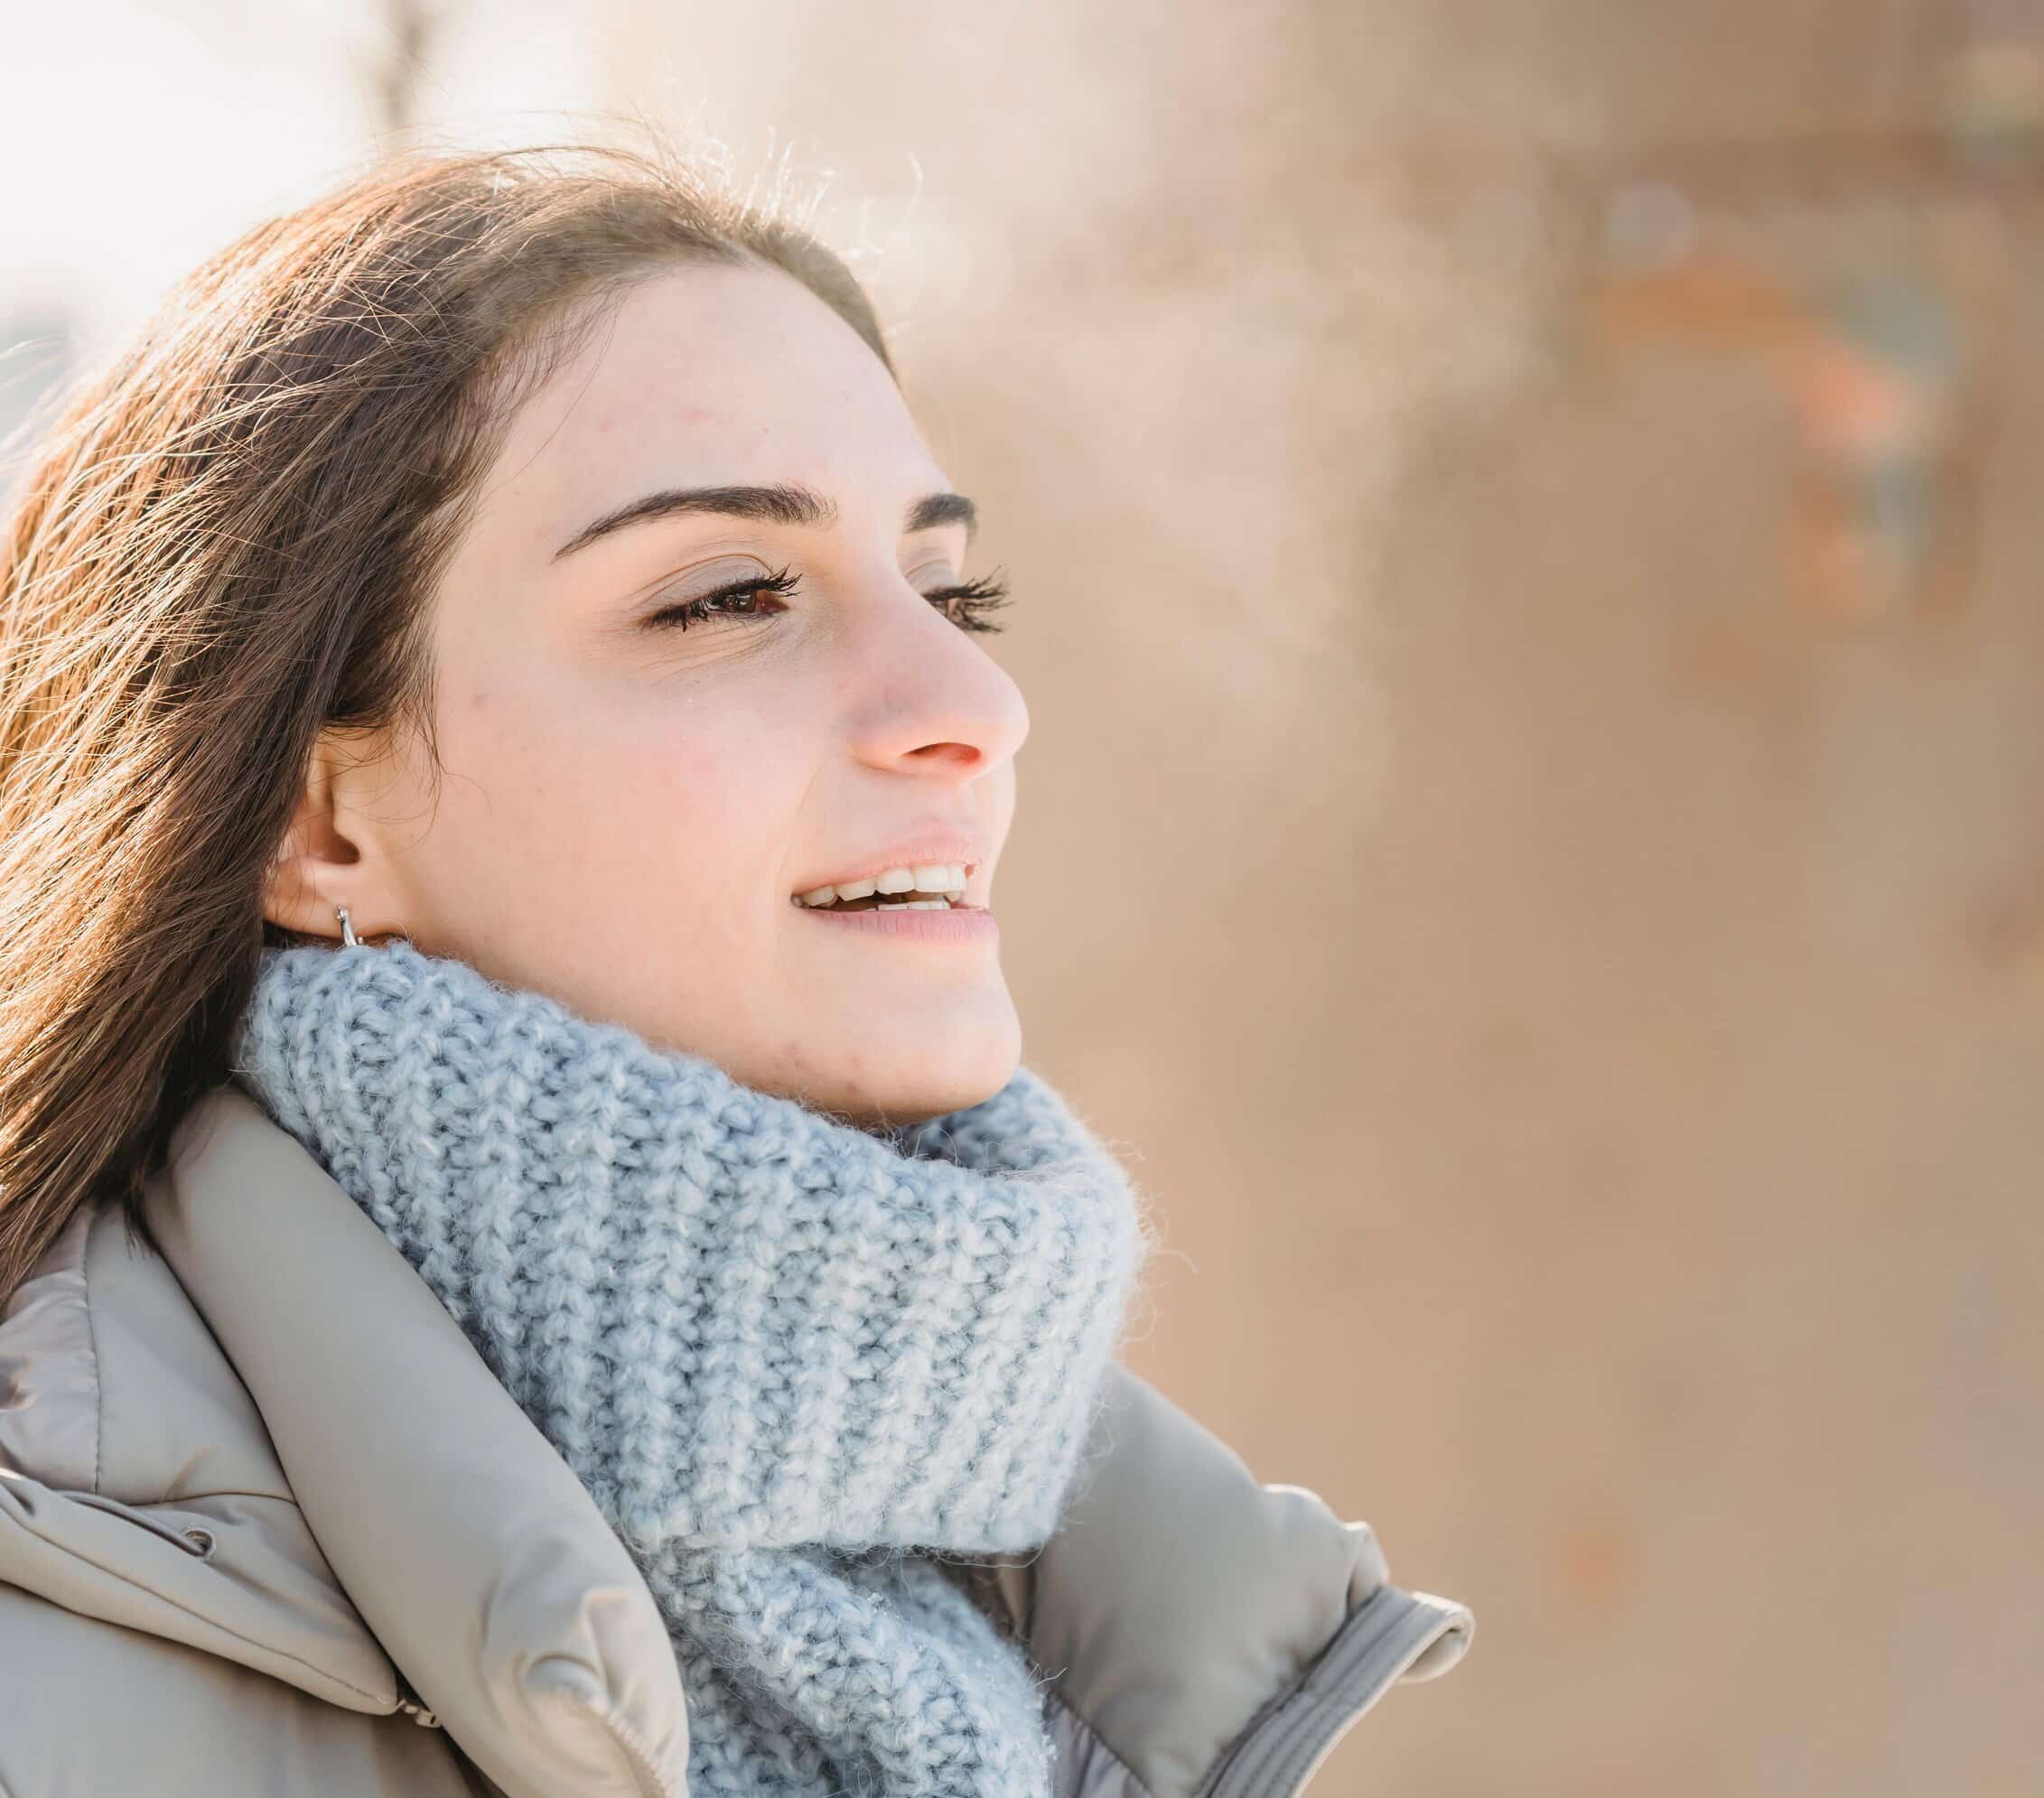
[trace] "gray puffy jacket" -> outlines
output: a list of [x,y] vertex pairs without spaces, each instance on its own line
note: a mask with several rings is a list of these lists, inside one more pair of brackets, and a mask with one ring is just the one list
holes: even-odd
[[[81,1210],[0,1311],[0,1788],[5,1798],[686,1798],[688,1723],[672,1649],[643,1579],[566,1465],[515,1404],[409,1264],[302,1148],[238,1089],[223,1085],[195,1106],[146,1205],[155,1247],[130,1241],[117,1208]],[[1340,1737],[1392,1684],[1432,1679],[1457,1664],[1474,1628],[1464,1606],[1393,1585],[1374,1534],[1299,1486],[1257,1484],[1237,1455],[1118,1364],[1111,1372],[1101,1461],[1041,1552],[958,1575],[1043,1674],[1061,1798],[1293,1798]]]

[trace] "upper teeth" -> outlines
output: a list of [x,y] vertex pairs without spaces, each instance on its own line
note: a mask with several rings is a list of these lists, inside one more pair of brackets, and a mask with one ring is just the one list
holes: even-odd
[[914,891],[931,896],[939,895],[955,901],[962,899],[966,884],[964,864],[918,864],[890,869],[872,878],[834,885],[826,885],[797,896],[802,905],[813,907],[828,906],[839,900],[852,900],[878,894],[892,894]]

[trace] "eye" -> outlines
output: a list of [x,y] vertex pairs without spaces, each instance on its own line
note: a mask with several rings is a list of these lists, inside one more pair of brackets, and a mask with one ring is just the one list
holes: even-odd
[[[775,574],[748,576],[679,603],[661,608],[645,620],[647,629],[677,627],[683,630],[711,619],[724,619],[742,624],[762,622],[776,614],[758,609],[757,599],[763,592],[787,597],[799,591],[799,578],[785,566]],[[1005,627],[987,621],[989,614],[1013,602],[1006,581],[995,573],[932,590],[923,596],[944,611],[961,629],[974,633],[1000,631]]]
[[961,629],[972,632],[993,632],[1003,629],[1004,626],[986,621],[986,615],[1012,602],[1007,582],[996,573],[926,592],[926,599],[943,607]]
[[742,604],[765,592],[787,597],[798,590],[799,578],[785,566],[773,575],[748,576],[685,601],[658,610],[644,620],[648,629],[677,626],[686,632],[689,625],[718,617],[743,624],[763,621],[774,614]]

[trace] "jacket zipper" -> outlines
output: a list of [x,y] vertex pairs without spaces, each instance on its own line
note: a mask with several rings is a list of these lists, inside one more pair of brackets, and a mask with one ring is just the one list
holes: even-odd
[[[642,1792],[658,1798],[667,1798],[669,1789],[635,1733],[621,1719],[606,1719],[615,1740],[622,1751]],[[424,1706],[399,1672],[396,1677],[398,1696],[396,1709],[411,1715],[415,1723],[428,1728],[443,1728],[434,1712]]]
[[436,1714],[422,1703],[400,1673],[396,1675],[397,1692],[397,1709],[411,1715],[414,1722],[419,1726],[436,1728],[442,1727]]

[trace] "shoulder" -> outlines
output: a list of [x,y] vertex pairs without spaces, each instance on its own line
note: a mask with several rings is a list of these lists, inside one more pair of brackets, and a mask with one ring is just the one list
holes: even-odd
[[279,1798],[451,1798],[480,1790],[441,1731],[422,1728],[400,1708],[395,1672],[343,1592],[299,1512],[254,1402],[173,1272],[111,1201],[81,1206],[0,1308],[0,1798],[98,1798],[145,1792],[157,1798],[261,1793]]
[[416,1726],[409,1718],[347,1710],[252,1669],[175,1641],[85,1616],[15,1586],[0,1586],[0,1793],[8,1798],[102,1798],[110,1793],[147,1793],[154,1798],[219,1798],[222,1793],[259,1793],[277,1798],[476,1798],[479,1775],[462,1766],[443,1734]]
[[1474,1634],[1474,1615],[1461,1602],[1393,1584],[1385,1556],[1367,1522],[1345,1520],[1306,1487],[1260,1482],[1233,1449],[1118,1362],[1111,1366],[1083,1468],[1057,1533],[1022,1563],[1004,1569],[1001,1595],[1025,1635],[1031,1659],[1052,1676],[1049,1691],[1072,1793],[1108,1794],[1198,1791],[1207,1798],[1293,1798],[1336,1741],[1394,1685],[1430,1681],[1460,1663]]

